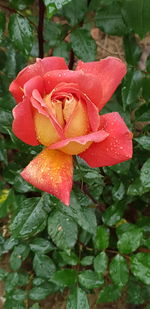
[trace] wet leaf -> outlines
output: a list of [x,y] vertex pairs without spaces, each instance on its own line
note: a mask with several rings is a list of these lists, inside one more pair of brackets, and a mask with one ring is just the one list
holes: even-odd
[[17,14],[12,14],[9,21],[9,32],[11,40],[14,46],[23,52],[27,55],[28,55],[32,47],[32,42],[33,38],[31,26],[26,18],[21,16]]
[[77,288],[72,289],[69,295],[67,300],[67,304],[66,309],[90,309],[89,306],[87,296],[84,290],[83,290],[79,287],[75,287]]
[[82,271],[79,275],[79,281],[81,285],[82,286],[87,289],[99,288],[104,282],[104,280],[102,276],[98,276],[97,273],[91,270],[84,270],[86,271]]
[[64,214],[63,214],[58,210],[57,210],[50,215],[48,221],[48,232],[51,237],[53,241],[59,248],[64,249],[71,248],[75,245],[77,238],[77,233],[78,231],[76,222],[75,222],[68,216]]
[[109,243],[109,231],[106,227],[102,226],[98,226],[97,229],[96,234],[93,238],[94,245],[96,249],[103,250],[104,250],[108,247]]
[[112,280],[114,283],[115,284],[121,287],[127,284],[129,275],[129,272],[127,264],[125,258],[121,256],[118,254],[112,259],[109,267],[110,271],[110,275]]
[[36,254],[33,261],[33,267],[36,274],[38,276],[42,278],[50,279],[55,271],[56,269],[55,265],[53,261],[50,257],[43,254]]
[[135,277],[142,281],[144,283],[148,285],[150,284],[150,253],[147,253],[141,252],[134,255],[131,258],[131,270]]

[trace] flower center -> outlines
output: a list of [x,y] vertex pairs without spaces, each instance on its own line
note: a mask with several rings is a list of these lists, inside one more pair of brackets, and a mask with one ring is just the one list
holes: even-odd
[[[49,146],[61,140],[65,140],[67,138],[72,138],[77,137],[88,134],[90,131],[90,127],[86,107],[85,103],[81,100],[77,99],[76,97],[69,93],[61,93],[61,92],[54,96],[53,93],[46,95],[43,100],[46,104],[47,111],[50,117],[49,118],[40,113],[36,111],[34,116],[35,126],[37,137],[40,143],[46,146]],[[86,145],[82,145],[76,142],[71,142],[66,146],[62,147],[60,150],[67,153],[72,154],[76,154],[84,151],[90,144]]]

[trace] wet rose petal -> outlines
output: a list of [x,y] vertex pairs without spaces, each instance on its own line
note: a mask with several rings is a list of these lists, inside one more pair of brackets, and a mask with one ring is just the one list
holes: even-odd
[[58,198],[65,204],[68,206],[70,202],[70,193],[72,186],[73,167],[72,160],[72,156],[66,154],[57,150],[50,150],[46,148],[31,161],[25,169],[21,172],[21,176],[28,182],[39,189],[54,195]]
[[97,143],[102,141],[106,139],[109,135],[110,134],[106,132],[103,130],[99,130],[101,131],[94,132],[87,135],[82,136],[73,138],[69,138],[56,143],[48,147],[50,149],[59,149],[64,152],[67,153],[74,155],[72,154],[77,154],[84,151],[86,149],[90,146],[91,142],[95,142]]
[[36,136],[35,127],[33,117],[33,113],[30,102],[28,97],[26,97],[22,102],[15,106],[15,107],[13,110],[13,114],[14,118],[12,128],[13,133],[20,139],[27,144],[34,146],[38,145],[39,143]]
[[10,85],[9,90],[12,94],[16,100],[18,102],[22,101],[24,95],[23,88],[25,83],[31,79],[36,76],[43,76],[46,72],[54,70],[64,70],[68,69],[68,68],[65,62],[64,58],[58,57],[44,57],[46,58],[42,59],[37,58],[36,63],[30,65],[26,67],[18,74],[16,78]]
[[99,109],[101,110],[103,107],[111,97],[114,92],[120,83],[122,79],[126,73],[126,66],[120,59],[113,57],[108,57],[106,58],[96,62],[92,62],[86,63],[79,61],[76,69],[78,71],[82,70],[85,74],[90,73],[94,75],[98,78],[100,85],[102,89],[102,97],[100,101],[99,99]]
[[109,134],[108,138],[103,141],[99,143],[93,143],[86,151],[79,155],[92,167],[98,167],[109,166],[120,163],[124,161],[129,160],[132,156],[132,134],[127,127],[125,123],[121,117],[117,112],[113,112],[113,113],[106,114],[102,116],[101,117],[101,128],[105,130]]

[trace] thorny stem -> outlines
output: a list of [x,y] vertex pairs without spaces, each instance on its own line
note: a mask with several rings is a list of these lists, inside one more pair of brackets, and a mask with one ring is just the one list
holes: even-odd
[[44,56],[44,39],[43,35],[44,23],[44,17],[45,7],[43,1],[44,0],[39,0],[39,16],[38,31],[38,36],[39,52],[39,58],[43,58]]
[[81,182],[77,181],[73,182],[79,187],[81,191],[87,195],[92,201],[94,204],[98,204],[96,200],[94,198],[90,193],[87,186],[85,185],[87,184],[82,184],[82,188],[81,186]]
[[69,65],[68,66],[71,71],[73,69],[74,61],[74,53],[72,48],[70,52],[70,56]]

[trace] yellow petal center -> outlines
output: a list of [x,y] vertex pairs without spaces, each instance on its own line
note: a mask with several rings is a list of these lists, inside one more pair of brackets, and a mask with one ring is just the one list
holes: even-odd
[[[34,118],[36,134],[39,141],[42,145],[48,146],[61,140],[63,134],[63,139],[67,138],[76,137],[82,136],[88,134],[90,131],[90,127],[86,107],[85,103],[80,100],[76,98],[71,94],[62,94],[52,99],[52,94],[44,96],[44,101],[46,104],[47,111],[49,115],[47,117],[37,111],[34,112]],[[77,154],[83,151],[89,147],[91,143],[89,142],[84,145],[82,145],[77,142],[71,142],[66,146],[62,147],[60,150],[66,153],[71,154]]]

